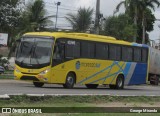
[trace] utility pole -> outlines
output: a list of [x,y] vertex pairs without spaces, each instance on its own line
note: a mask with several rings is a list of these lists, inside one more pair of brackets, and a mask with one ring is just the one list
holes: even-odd
[[61,2],[54,3],[57,5],[56,19],[55,26],[55,30],[58,30],[56,29],[57,27],[57,23],[58,11],[58,6],[60,6]]
[[96,11],[95,24],[95,33],[98,34],[99,34],[99,23],[100,9],[100,0],[97,0],[96,3]]

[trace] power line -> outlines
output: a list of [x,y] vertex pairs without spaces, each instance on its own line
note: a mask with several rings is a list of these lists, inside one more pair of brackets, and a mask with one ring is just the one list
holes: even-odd
[[[60,9],[69,10],[74,11],[78,11],[78,9],[70,9],[67,7],[68,8],[64,7],[63,6],[62,4],[59,8]],[[46,3],[47,6],[56,8],[55,4],[54,6],[50,4],[49,5],[46,1],[47,5]]]
[[[61,7],[62,5],[58,8],[62,10],[74,11],[72,12],[76,12],[80,9],[71,9],[66,6],[65,7]],[[52,4],[48,4],[46,5],[53,8],[57,8],[56,7],[51,5]],[[96,14],[95,10],[94,12],[93,10],[93,14]],[[46,1],[46,3],[47,3],[47,2]],[[63,4],[63,6],[64,6],[64,5]],[[67,8],[66,9],[66,7],[67,7]]]
[[[51,11],[53,10],[48,10],[50,14],[56,14],[56,12]],[[67,13],[61,12],[58,13],[62,15],[67,15]]]
[[63,5],[61,6],[67,7],[71,7],[75,9],[78,9],[76,7],[70,6]]

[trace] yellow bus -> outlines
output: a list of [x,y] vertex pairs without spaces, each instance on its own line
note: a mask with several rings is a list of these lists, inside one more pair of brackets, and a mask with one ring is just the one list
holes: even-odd
[[44,32],[33,32],[31,33],[25,33],[19,41],[19,43],[16,54],[15,67],[14,71],[15,79],[20,80],[28,80],[32,81],[35,87],[42,87],[45,83],[56,84],[62,84],[66,88],[73,88],[75,84],[86,85],[87,88],[96,88],[100,85],[108,85],[112,89],[123,89],[124,85],[129,85],[142,84],[146,83],[147,78],[148,66],[148,46],[140,44],[125,42],[126,41],[117,40],[113,37],[82,33],[62,33],[54,32],[56,33]]

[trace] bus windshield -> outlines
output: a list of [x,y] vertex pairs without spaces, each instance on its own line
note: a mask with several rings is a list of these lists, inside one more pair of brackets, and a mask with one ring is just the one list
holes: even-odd
[[31,67],[35,65],[36,66],[40,65],[39,66],[47,64],[51,63],[50,62],[52,52],[50,51],[52,51],[52,47],[54,40],[50,38],[46,38],[30,37],[26,37],[22,38],[19,46],[17,51],[16,58],[16,63],[19,64],[27,66],[31,66]]

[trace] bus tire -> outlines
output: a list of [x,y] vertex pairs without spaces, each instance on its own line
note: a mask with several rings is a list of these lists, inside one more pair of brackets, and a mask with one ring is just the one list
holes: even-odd
[[116,78],[116,82],[115,89],[123,89],[124,87],[124,79],[123,75],[118,75],[117,80]]
[[65,84],[63,84],[63,87],[66,88],[70,89],[74,87],[75,81],[75,75],[72,73],[68,73],[67,75]]
[[98,86],[98,84],[86,84],[86,87],[90,89],[96,89]]
[[37,87],[42,87],[44,84],[45,83],[39,82],[33,82],[34,86]]

